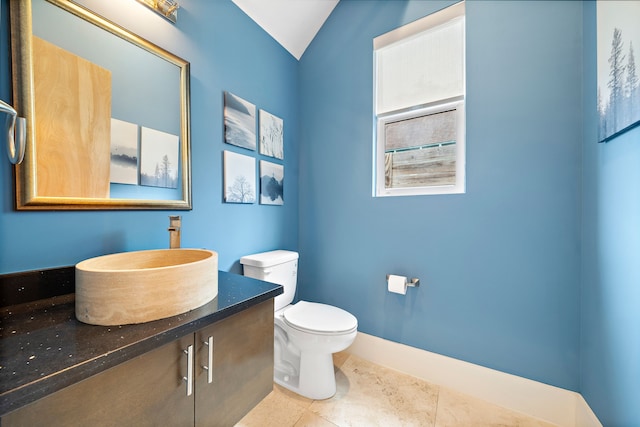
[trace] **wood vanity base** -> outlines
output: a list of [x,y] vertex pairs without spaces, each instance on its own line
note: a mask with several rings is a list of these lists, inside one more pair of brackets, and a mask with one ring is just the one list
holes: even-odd
[[[269,299],[172,342],[49,395],[2,417],[0,422],[3,427],[20,426],[45,426],[49,427],[78,425],[95,426],[188,426],[233,426],[273,389],[273,299]],[[184,351],[193,345],[193,387],[191,395],[187,395],[188,358]],[[208,375],[209,351],[213,352],[213,374],[211,384]],[[208,341],[212,336],[213,348],[203,343]]]

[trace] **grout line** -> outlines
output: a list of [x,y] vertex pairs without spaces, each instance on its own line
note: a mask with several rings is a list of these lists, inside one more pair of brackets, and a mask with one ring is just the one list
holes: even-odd
[[437,385],[435,385],[438,389],[438,391],[436,399],[436,406],[434,418],[433,422],[433,426],[436,427],[437,425],[438,415],[440,404],[440,398],[441,390],[441,386]]
[[305,413],[304,411],[293,423],[291,427],[295,427],[302,418],[304,417],[306,411],[305,409]]

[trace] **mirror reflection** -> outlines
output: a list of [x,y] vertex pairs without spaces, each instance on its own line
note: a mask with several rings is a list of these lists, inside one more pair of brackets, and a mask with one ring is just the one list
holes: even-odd
[[14,69],[14,82],[17,106],[27,118],[29,129],[25,162],[16,169],[17,209],[190,209],[189,108],[189,63],[130,33],[74,3],[64,0],[33,0],[29,2],[10,2],[14,55],[21,59]]

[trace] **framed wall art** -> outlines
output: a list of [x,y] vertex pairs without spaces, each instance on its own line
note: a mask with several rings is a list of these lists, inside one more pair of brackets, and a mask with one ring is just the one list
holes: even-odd
[[284,155],[283,136],[283,120],[280,118],[261,109],[259,113],[260,129],[260,154],[280,159],[283,159]]
[[225,142],[229,144],[252,150],[256,150],[256,107],[249,102],[229,92],[224,92],[224,122]]
[[177,188],[179,161],[179,136],[146,127],[141,127],[140,185],[168,188]]
[[283,188],[284,186],[284,167],[285,166],[262,160],[260,162],[260,204],[273,205],[284,205],[284,200]]
[[640,70],[636,61],[636,49],[640,49],[640,1],[608,1],[598,0],[597,5],[597,73],[599,130],[598,142],[607,142],[628,131],[640,125]]
[[255,202],[256,198],[255,184],[256,180],[255,167],[255,158],[248,156],[225,150],[223,154],[224,158],[224,201],[228,203],[241,203],[250,204]]
[[139,129],[137,124],[111,118],[111,133],[110,137],[111,141],[110,156],[110,182],[122,184],[137,185],[139,173],[138,168],[139,150],[138,137]]

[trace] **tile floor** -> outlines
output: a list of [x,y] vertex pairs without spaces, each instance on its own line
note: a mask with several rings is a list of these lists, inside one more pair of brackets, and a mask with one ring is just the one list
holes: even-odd
[[274,389],[267,397],[238,423],[235,427],[300,427],[304,426],[323,427],[394,427],[399,426],[460,427],[480,426],[485,427],[553,427],[553,425],[453,391],[372,363],[347,353],[333,355],[336,368],[337,394],[331,399],[316,401],[299,396],[275,384]]

